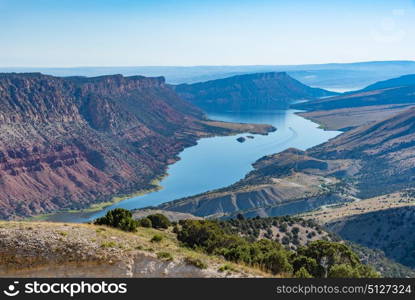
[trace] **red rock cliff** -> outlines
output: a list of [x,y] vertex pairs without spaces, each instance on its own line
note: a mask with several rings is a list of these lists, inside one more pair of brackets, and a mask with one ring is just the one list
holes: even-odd
[[85,207],[94,202],[107,200],[114,194],[125,193],[148,187],[151,180],[164,172],[166,167],[184,147],[195,143],[196,139],[206,131],[206,126],[199,121],[203,119],[202,112],[190,104],[181,100],[172,89],[165,85],[164,78],[126,77],[117,75],[92,78],[76,77],[60,78],[34,73],[26,74],[0,74],[0,218],[11,218],[49,212],[61,209]]

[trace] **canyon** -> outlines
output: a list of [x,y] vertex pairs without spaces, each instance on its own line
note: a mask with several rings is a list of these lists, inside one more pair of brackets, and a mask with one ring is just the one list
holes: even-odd
[[249,216],[262,215],[279,215],[299,213],[317,208],[323,205],[352,201],[357,197],[363,199],[404,190],[413,187],[411,179],[414,175],[414,148],[415,108],[410,108],[389,118],[348,131],[322,144],[304,151],[296,149],[289,149],[279,153],[263,157],[253,164],[254,169],[241,180],[227,187],[160,205],[164,209],[190,213],[200,216],[220,216],[244,213]]
[[265,134],[276,129],[266,125],[232,124],[221,122],[210,122],[199,109],[184,101],[167,85],[163,77],[149,78],[140,76],[124,77],[120,74],[92,78],[80,77],[59,78],[38,73],[16,74],[0,74],[0,100],[1,104],[0,121],[0,218],[7,219],[25,217],[65,209],[78,209],[87,207],[94,203],[109,201],[115,195],[122,195],[155,188],[154,180],[163,175],[168,165],[178,160],[177,156],[184,148],[195,144],[200,137],[248,132]]
[[[306,107],[311,110],[300,114],[318,122],[323,126],[344,131],[344,133],[321,144],[304,151],[292,148],[276,154],[268,155],[256,161],[253,165],[254,169],[239,181],[229,186],[163,204],[159,208],[175,211],[191,213],[200,217],[223,218],[233,218],[241,214],[246,217],[291,215],[296,214],[317,221],[343,238],[373,249],[383,251],[388,258],[413,268],[412,251],[412,222],[414,199],[413,194],[414,161],[415,154],[414,145],[415,111],[412,92],[414,85],[414,76],[406,76],[374,84],[360,91],[294,105],[296,107]],[[397,240],[406,240],[401,244]]]
[[[367,249],[362,251],[385,261],[392,259],[412,268],[414,261],[406,259],[413,236],[401,248],[392,236],[382,236],[383,243],[376,243],[365,234],[355,234],[357,223],[368,228],[375,222],[381,231],[400,230],[403,225],[396,219],[412,217],[412,198],[403,202],[403,195],[411,194],[415,167],[414,132],[415,112],[413,94],[414,76],[406,76],[374,84],[358,91],[321,98],[334,94],[323,90],[304,87],[284,73],[254,74],[192,85],[172,86],[165,83],[164,78],[128,77],[113,75],[94,78],[78,77],[61,78],[35,73],[30,74],[0,74],[0,98],[2,103],[0,143],[0,202],[2,219],[11,219],[64,210],[87,208],[91,205],[111,200],[114,196],[155,189],[155,180],[166,173],[167,167],[179,159],[178,154],[188,147],[196,144],[200,138],[243,133],[266,134],[276,130],[272,125],[222,122],[210,120],[200,108],[222,105],[221,110],[281,107],[292,107],[308,109],[298,114],[319,123],[324,128],[340,130],[345,132],[319,145],[303,149],[290,148],[275,154],[268,154],[253,163],[253,169],[245,177],[230,185],[162,204],[148,211],[161,211],[178,218],[210,218],[231,219],[241,215],[246,218],[291,215],[299,214],[314,220],[345,239],[372,249],[385,251],[386,257]],[[129,259],[128,271],[141,259],[149,262],[155,276],[164,276],[169,267],[151,257]],[[183,276],[189,271],[180,262],[176,267]],[[254,100],[262,97],[264,92],[270,96],[262,102]],[[145,211],[135,210],[135,217],[144,215]],[[379,199],[392,199],[390,195],[398,195],[386,204]],[[244,146],[261,139],[245,140]],[[303,97],[310,100],[303,103],[295,103]],[[223,95],[229,102],[224,102],[216,95]],[[243,146],[236,139],[232,137],[234,145]],[[139,266],[148,273],[153,272],[145,266]],[[189,276],[205,276],[190,271]],[[410,236],[410,225],[405,232]],[[141,276],[132,272],[129,276]]]

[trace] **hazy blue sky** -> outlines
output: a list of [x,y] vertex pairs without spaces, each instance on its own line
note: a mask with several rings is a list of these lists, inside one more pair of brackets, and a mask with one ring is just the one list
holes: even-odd
[[415,60],[415,0],[293,0],[287,1],[253,0],[237,1],[227,0],[181,1],[155,0],[151,1],[113,0],[0,0],[0,67],[17,66],[33,66],[42,67],[170,65],[241,65],[264,64],[292,64],[381,60]]

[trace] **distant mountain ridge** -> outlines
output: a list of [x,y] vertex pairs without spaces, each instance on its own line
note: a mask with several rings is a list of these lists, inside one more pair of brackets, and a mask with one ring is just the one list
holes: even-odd
[[415,73],[415,61],[370,61],[368,62],[344,63],[310,64],[298,65],[264,65],[232,66],[144,66],[122,67],[85,67],[63,68],[0,68],[0,72],[33,72],[35,71],[57,76],[71,76],[75,75],[92,76],[99,76],[109,74],[121,74],[128,76],[139,74],[152,77],[159,76],[165,76],[167,83],[172,84],[194,83],[199,82],[224,78],[237,75],[252,73],[279,72],[288,72],[290,76],[309,86],[318,87],[328,89],[354,90],[363,88],[368,85],[378,81],[407,74],[411,74]]
[[405,75],[400,77],[377,82],[374,84],[370,85],[363,89],[363,90],[367,91],[368,90],[374,90],[390,88],[395,87],[403,87],[408,86],[415,85],[415,74],[408,74],[410,75]]
[[415,75],[408,75],[383,81],[370,85],[361,90],[345,93],[341,95],[327,98],[314,100],[303,103],[291,105],[295,108],[315,111],[320,110],[330,110],[346,108],[350,108],[368,106],[399,104],[403,104],[407,105],[411,104],[415,104]]
[[322,89],[309,87],[292,78],[285,72],[271,72],[269,73],[262,73],[239,75],[210,81],[191,84],[183,84],[174,86],[175,91],[184,99],[204,109],[225,110],[237,111],[241,110],[266,109],[287,108],[292,101],[306,99],[323,97],[336,94]]

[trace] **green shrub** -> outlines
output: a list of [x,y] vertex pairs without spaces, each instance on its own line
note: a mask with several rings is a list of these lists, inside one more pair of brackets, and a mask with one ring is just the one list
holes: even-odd
[[320,240],[309,243],[307,247],[300,247],[297,252],[301,256],[305,256],[314,259],[318,266],[310,273],[316,277],[337,277],[335,276],[345,277],[349,276],[354,278],[359,277],[378,277],[379,275],[370,267],[362,265],[356,253],[353,252],[350,247],[342,243]]
[[212,253],[223,256],[227,260],[237,262],[242,262],[251,265],[260,265],[265,269],[276,274],[282,272],[289,272],[293,269],[289,262],[289,252],[283,249],[281,245],[273,241],[263,239],[252,243],[250,243],[245,239],[236,235],[225,234],[216,222],[205,220],[187,220],[182,223],[182,227],[178,235],[178,240],[182,242],[189,247],[202,249],[208,253]]
[[152,227],[152,223],[150,219],[146,217],[144,218],[142,218],[138,220],[138,224],[139,226],[148,228]]
[[293,266],[293,270],[295,274],[297,272],[301,269],[305,269],[309,274],[313,276],[317,276],[320,272],[320,270],[319,266],[314,258],[312,258],[302,255],[294,255],[291,262]]
[[178,224],[177,223],[173,225],[173,230],[172,231],[173,233],[178,234],[180,230]]
[[272,250],[268,251],[263,254],[262,263],[265,267],[265,269],[269,270],[270,271],[274,274],[287,273],[292,273],[293,269],[291,264],[289,263],[287,251],[280,249],[282,250]]
[[137,220],[132,219],[132,215],[130,211],[122,208],[117,208],[107,212],[107,213],[104,217],[98,218],[94,222],[94,224],[99,225],[104,225],[120,229],[124,231],[136,231],[138,224]]
[[228,264],[225,264],[221,266],[218,270],[219,272],[223,272],[227,271],[231,272],[235,272],[237,271],[232,265]]
[[[178,228],[177,239],[190,248],[201,250],[209,254],[222,255],[226,260],[230,261],[259,267],[274,274],[291,274],[297,277],[305,278],[312,277],[343,276],[349,275],[355,277],[378,277],[377,273],[371,268],[362,264],[355,253],[347,246],[338,242],[320,241],[314,241],[307,246],[299,247],[297,252],[286,250],[280,243],[268,239],[254,240],[250,241],[236,234],[231,234],[224,231],[224,226],[219,226],[220,223],[210,220],[184,220],[179,222],[182,227]],[[254,219],[258,224],[261,219]],[[237,220],[234,222],[242,222],[242,220]],[[223,272],[226,269],[221,268]],[[340,267],[337,265],[345,265]]]
[[163,236],[162,236],[158,234],[157,234],[153,236],[150,241],[153,242],[161,242],[163,240]]
[[162,214],[155,214],[151,215],[148,215],[147,218],[150,219],[151,223],[152,223],[152,227],[157,229],[161,228],[166,229],[171,225],[171,223],[167,217]]
[[375,271],[371,266],[363,264],[359,264],[356,268],[357,269],[359,273],[361,278],[379,278],[381,277],[379,272]]
[[328,272],[328,277],[337,278],[360,278],[360,276],[359,271],[355,268],[349,265],[345,264],[339,264],[337,265],[333,265],[330,269],[329,274]]
[[284,223],[280,225],[279,230],[282,232],[287,232],[288,227],[286,223]]
[[246,219],[245,218],[243,215],[239,213],[238,215],[237,213],[236,219],[241,221]]
[[298,227],[293,227],[291,231],[294,235],[297,235],[299,232],[300,231]]
[[201,248],[207,252],[211,253],[218,248],[222,246],[225,235],[223,231],[216,222],[212,221],[204,220],[186,220],[183,222],[181,222],[181,229],[177,235],[177,239],[182,242],[187,246],[191,248]]
[[282,244],[287,245],[290,243],[290,240],[288,236],[284,236],[282,239]]
[[294,274],[296,278],[310,278],[314,277],[305,269],[307,268],[302,267]]
[[113,241],[104,241],[106,242],[102,242],[101,247],[102,248],[114,248],[118,245]]
[[192,265],[196,267],[201,269],[205,269],[207,268],[207,264],[202,261],[201,259],[197,258],[190,257],[186,257],[185,260],[186,263],[190,265]]
[[361,263],[360,262],[358,257],[347,245],[335,242],[325,241],[320,240],[309,243],[307,247],[300,247],[297,252],[299,256],[300,255],[312,258],[317,262],[318,268],[313,275],[317,277],[326,277],[330,269],[333,265],[340,264],[347,264],[353,267]]
[[172,255],[168,252],[158,252],[157,254],[157,258],[167,261],[172,261],[173,259]]

